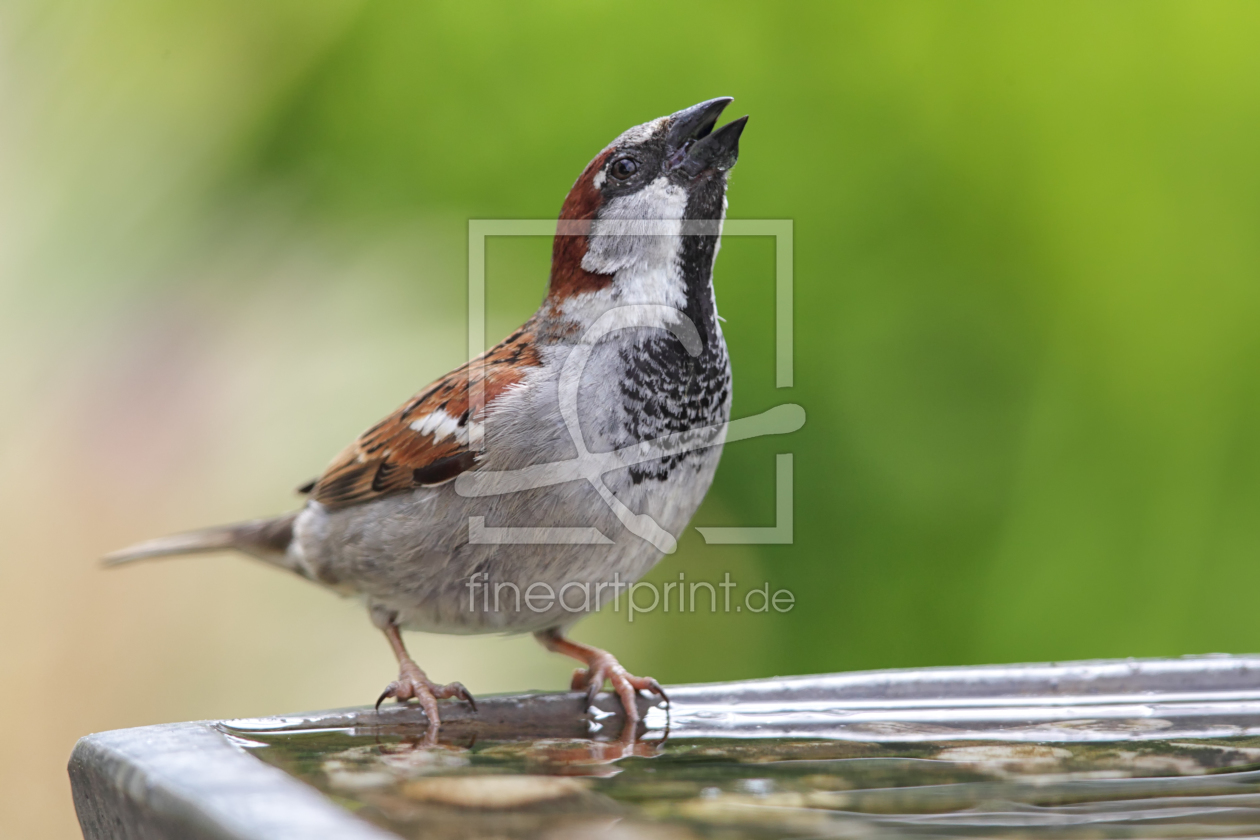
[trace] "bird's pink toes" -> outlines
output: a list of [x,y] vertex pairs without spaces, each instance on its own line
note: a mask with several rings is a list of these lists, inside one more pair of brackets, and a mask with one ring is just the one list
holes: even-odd
[[434,683],[416,666],[409,668],[404,665],[397,679],[389,684],[375,703],[377,711],[384,701],[391,698],[402,704],[411,699],[416,699],[424,711],[431,725],[437,725],[440,721],[437,704],[437,699],[457,698],[468,702],[473,711],[476,711],[475,699],[463,685],[457,682],[444,685]]
[[638,691],[648,691],[659,696],[668,704],[670,700],[656,679],[649,677],[637,677],[627,672],[611,654],[602,653],[592,661],[589,668],[575,670],[571,683],[571,689],[577,691],[586,690],[588,706],[593,702],[606,681],[611,682],[613,689],[622,701],[629,718],[637,720],[638,716],[635,698]]

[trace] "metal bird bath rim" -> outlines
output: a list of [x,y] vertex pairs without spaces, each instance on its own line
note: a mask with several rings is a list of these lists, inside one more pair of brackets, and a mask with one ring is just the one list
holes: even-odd
[[[924,743],[1102,744],[1236,739],[1260,735],[1260,655],[1211,655],[1184,658],[889,670],[667,687],[672,702],[668,711],[644,698],[646,738],[688,742],[850,742],[903,748]],[[260,738],[334,732],[388,739],[417,732],[426,725],[422,711],[412,705],[381,709],[355,708],[259,719],[180,723],[98,733],[79,740],[69,766],[76,808],[86,837],[278,838],[383,838],[399,836],[356,816],[299,779],[250,755]],[[476,715],[456,703],[444,709],[443,737],[542,743],[616,736],[621,726],[618,700],[603,694],[584,712],[582,694],[564,693],[485,697]]]

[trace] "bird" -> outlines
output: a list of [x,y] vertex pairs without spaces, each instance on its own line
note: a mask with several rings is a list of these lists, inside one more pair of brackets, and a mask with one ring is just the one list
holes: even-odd
[[669,699],[656,679],[631,675],[610,652],[570,639],[571,625],[609,602],[671,552],[713,482],[730,416],[732,369],[714,298],[713,273],[727,207],[727,185],[748,116],[715,125],[732,98],[721,96],[625,130],[587,164],[563,201],[553,245],[548,291],[537,312],[499,344],[428,386],[344,448],[318,478],[300,487],[305,504],[284,515],[192,531],[138,543],[104,557],[108,566],[164,556],[236,550],[365,603],[371,622],[384,633],[398,662],[398,674],[377,700],[418,701],[432,733],[440,723],[439,699],[476,701],[461,683],[434,683],[411,657],[400,634],[405,629],[445,634],[533,634],[545,648],[580,661],[570,685],[592,702],[608,681],[624,707],[627,733],[639,722],[638,692]]

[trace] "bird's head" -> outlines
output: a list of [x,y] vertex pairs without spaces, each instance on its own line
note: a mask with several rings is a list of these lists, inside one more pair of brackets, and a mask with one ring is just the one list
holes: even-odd
[[709,266],[715,251],[719,225],[725,214],[725,196],[728,174],[738,158],[738,142],[748,117],[741,117],[714,131],[717,118],[733,99],[722,96],[629,129],[618,137],[588,164],[564,201],[553,249],[550,298],[554,303],[576,295],[608,288],[624,276],[628,282],[641,275],[664,271],[679,261],[685,222],[701,223],[694,230],[709,231]]

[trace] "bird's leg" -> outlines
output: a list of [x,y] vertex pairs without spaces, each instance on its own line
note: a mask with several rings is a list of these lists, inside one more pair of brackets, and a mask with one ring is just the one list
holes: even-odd
[[649,677],[637,677],[629,674],[612,654],[600,649],[572,641],[564,637],[561,631],[555,628],[535,633],[535,638],[550,651],[560,653],[585,663],[588,668],[575,670],[571,684],[572,691],[586,690],[588,706],[592,703],[606,681],[610,682],[621,701],[626,714],[625,733],[632,733],[639,719],[636,698],[638,690],[646,690],[658,695],[668,704],[668,696],[656,680]]
[[457,682],[442,686],[431,681],[408,654],[396,624],[391,620],[382,629],[391,646],[399,664],[399,677],[389,684],[376,703],[377,710],[385,699],[392,698],[401,703],[413,698],[417,699],[426,715],[431,733],[441,723],[436,700],[454,697],[467,701],[475,713],[476,707],[474,699],[464,686]]

